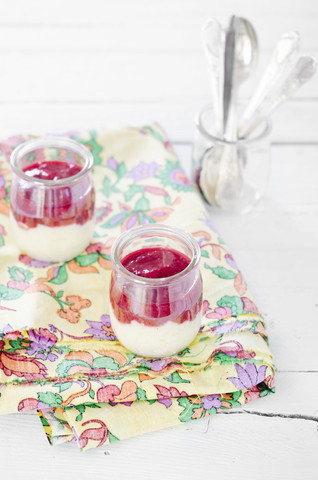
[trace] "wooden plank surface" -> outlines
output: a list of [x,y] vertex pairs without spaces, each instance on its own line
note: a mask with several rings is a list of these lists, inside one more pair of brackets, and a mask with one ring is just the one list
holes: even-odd
[[[316,77],[273,116],[271,175],[265,198],[249,215],[234,216],[211,212],[213,221],[238,262],[260,308],[264,314],[278,372],[276,395],[252,403],[242,410],[136,438],[83,454],[71,446],[49,447],[38,418],[33,415],[0,416],[0,472],[9,472],[14,479],[67,478],[72,475],[80,479],[114,477],[135,479],[145,477],[187,480],[198,475],[205,479],[214,477],[233,478],[316,479],[317,431],[318,362],[316,342],[318,331],[318,191],[317,187],[318,167],[318,82]],[[100,127],[111,128],[129,124],[141,125],[156,120],[166,130],[187,173],[191,172],[191,144],[193,140],[195,114],[210,100],[209,87],[199,30],[208,17],[215,16],[225,25],[232,13],[250,18],[256,28],[260,44],[260,65],[251,82],[242,87],[242,97],[248,97],[263,69],[279,36],[290,29],[301,32],[301,52],[318,53],[318,4],[312,0],[252,2],[248,0],[220,2],[208,0],[115,0],[45,0],[11,0],[0,4],[0,136],[20,132],[44,133]]]

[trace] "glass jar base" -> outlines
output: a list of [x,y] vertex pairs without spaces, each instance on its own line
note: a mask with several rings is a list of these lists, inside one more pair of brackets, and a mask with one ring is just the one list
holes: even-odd
[[181,351],[189,345],[195,338],[201,326],[201,314],[199,313],[194,320],[180,323],[169,321],[157,327],[144,325],[136,321],[129,323],[123,323],[119,322],[110,307],[110,314],[111,324],[116,336],[125,348],[140,356],[152,358],[160,358],[173,355]]
[[21,251],[34,259],[50,262],[56,262],[60,263],[71,259],[83,252],[93,238],[94,227],[95,223],[94,219],[88,221],[82,225],[74,223],[69,225],[63,226],[50,227],[40,224],[33,228],[24,228],[19,225],[11,212],[10,217],[11,228],[17,244]]

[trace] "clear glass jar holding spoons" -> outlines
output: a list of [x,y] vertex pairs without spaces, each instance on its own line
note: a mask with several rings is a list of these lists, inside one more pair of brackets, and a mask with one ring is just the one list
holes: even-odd
[[[270,165],[270,141],[271,123],[269,119],[264,120],[248,139],[240,138],[236,141],[230,142],[213,134],[215,122],[212,106],[208,105],[197,115],[195,123],[195,136],[192,157],[192,166],[193,178],[208,205],[227,211],[243,213],[249,211],[263,196],[267,187]],[[236,168],[222,174],[222,186],[220,182],[220,172],[222,156],[222,155],[232,153]]]

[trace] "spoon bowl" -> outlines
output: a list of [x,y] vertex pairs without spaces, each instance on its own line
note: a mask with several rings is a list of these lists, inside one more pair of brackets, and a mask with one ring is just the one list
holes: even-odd
[[[237,139],[237,96],[239,87],[249,76],[255,68],[259,57],[259,52],[257,36],[254,28],[249,21],[241,17],[233,17],[230,24],[229,35],[232,28],[234,32],[234,52],[229,51],[225,62],[232,61],[233,65],[231,78],[225,80],[225,86],[224,97],[225,103],[228,107],[228,111],[223,115],[226,120],[224,126],[224,136],[228,142],[235,142]],[[218,164],[219,168],[215,190],[215,200],[219,207],[226,208],[230,208],[234,205],[242,190],[244,182],[243,177],[243,167],[237,150],[237,146],[235,145],[225,145],[221,153],[221,159]],[[229,67],[227,71],[231,71]]]

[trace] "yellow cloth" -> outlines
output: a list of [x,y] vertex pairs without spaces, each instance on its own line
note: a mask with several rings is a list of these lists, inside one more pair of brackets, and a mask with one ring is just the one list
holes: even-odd
[[[14,137],[0,143],[0,413],[37,410],[49,439],[53,443],[76,441],[84,449],[198,418],[243,404],[248,401],[274,392],[274,368],[261,315],[252,299],[240,270],[213,226],[198,195],[183,171],[166,136],[157,124],[140,128],[127,128],[116,131],[92,131],[72,136],[92,150],[95,163],[93,174],[96,192],[96,225],[94,241],[81,255],[63,264],[50,265],[30,258],[18,251],[10,232],[8,192],[11,174],[8,159],[13,148],[26,138]],[[178,226],[193,234],[201,247],[202,257],[200,266],[204,284],[202,328],[192,344],[174,357],[154,360],[139,357],[126,350],[115,338],[110,324],[108,291],[111,270],[110,247],[120,232],[137,225],[156,222]]]

